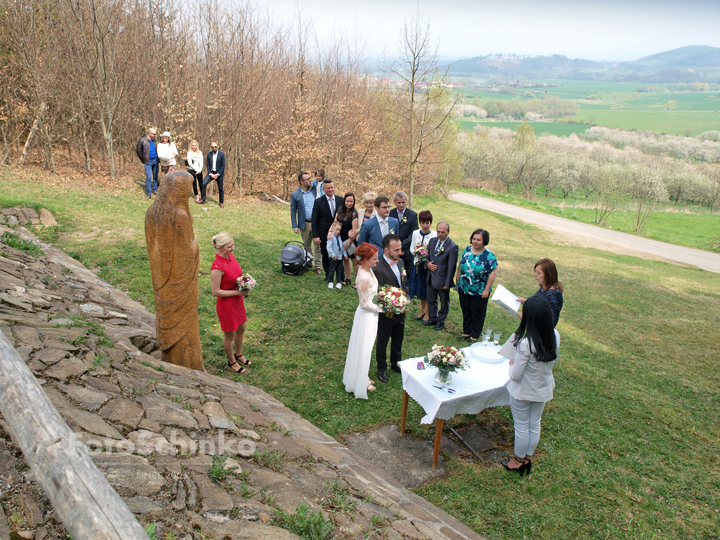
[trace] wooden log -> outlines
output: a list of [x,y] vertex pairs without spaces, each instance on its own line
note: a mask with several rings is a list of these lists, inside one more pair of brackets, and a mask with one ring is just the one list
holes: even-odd
[[14,439],[20,447],[37,480],[48,496],[55,510],[74,540],[149,540],[147,534],[121,499],[92,461],[86,447],[78,440],[47,397],[33,375],[3,334],[0,332],[0,408]]

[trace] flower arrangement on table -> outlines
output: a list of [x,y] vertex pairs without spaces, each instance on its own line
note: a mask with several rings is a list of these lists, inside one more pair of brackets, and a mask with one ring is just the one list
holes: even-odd
[[403,289],[396,287],[384,286],[379,290],[375,299],[378,306],[380,306],[383,310],[384,315],[389,318],[405,313],[407,311],[409,304],[409,300],[407,295]]
[[429,253],[427,247],[424,243],[420,242],[414,248],[415,255],[418,259],[419,262],[424,262],[428,260]]
[[464,370],[467,364],[467,362],[462,352],[457,349],[457,348],[449,346],[441,346],[434,344],[427,354],[428,363],[435,366],[440,370],[454,372],[458,370]]
[[249,274],[245,274],[237,279],[238,288],[242,291],[251,291],[257,284],[254,278]]

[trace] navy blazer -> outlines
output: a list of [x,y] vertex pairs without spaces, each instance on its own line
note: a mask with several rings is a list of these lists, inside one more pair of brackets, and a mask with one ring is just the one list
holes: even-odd
[[436,264],[438,268],[433,272],[427,270],[427,285],[439,290],[445,287],[453,288],[459,249],[456,243],[447,236],[442,247],[442,252],[435,257],[435,249],[439,240],[438,238],[432,238],[428,244],[428,262]]
[[[291,224],[293,229],[297,228],[301,230],[305,230],[306,220],[313,218],[311,216],[305,216],[305,206],[303,198],[303,192],[301,188],[299,188],[291,193],[291,207],[290,211],[291,215]],[[312,186],[310,190],[315,198],[316,195],[316,190]]]
[[[399,233],[395,233],[401,238],[402,245],[402,249],[404,253],[404,260],[412,259],[412,255],[410,251],[412,237],[412,233],[419,228],[417,213],[406,207],[403,215],[405,222],[403,223],[399,223]],[[390,211],[390,217],[392,217],[399,220],[397,207]]]
[[[367,242],[377,246],[381,253],[383,252],[382,243],[383,235],[376,216],[366,221],[362,224],[358,238],[358,245],[364,242]],[[388,216],[387,221],[388,221],[389,233],[398,234],[399,228],[399,223],[397,219]]]
[[[225,160],[225,156],[223,152],[218,150],[217,154],[216,168],[214,172],[218,174],[220,179],[224,178]],[[205,163],[208,173],[209,174],[213,172],[211,168],[212,161],[211,160],[212,151],[207,154]]]

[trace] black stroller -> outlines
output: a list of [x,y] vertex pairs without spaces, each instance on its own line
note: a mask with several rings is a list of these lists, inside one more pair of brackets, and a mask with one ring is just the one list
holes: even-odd
[[310,263],[313,259],[308,254],[303,244],[298,241],[288,241],[281,250],[280,261],[283,274],[294,275],[300,275],[306,265]]

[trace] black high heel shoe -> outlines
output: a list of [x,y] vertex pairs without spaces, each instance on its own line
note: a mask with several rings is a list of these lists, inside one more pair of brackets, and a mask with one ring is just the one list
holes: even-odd
[[[529,460],[523,462],[520,467],[516,468],[510,468],[509,465],[510,460],[505,460],[501,462],[501,463],[506,470],[513,472],[517,472],[521,477],[525,474],[529,474],[532,466],[531,461]],[[510,459],[515,459],[514,457]]]

